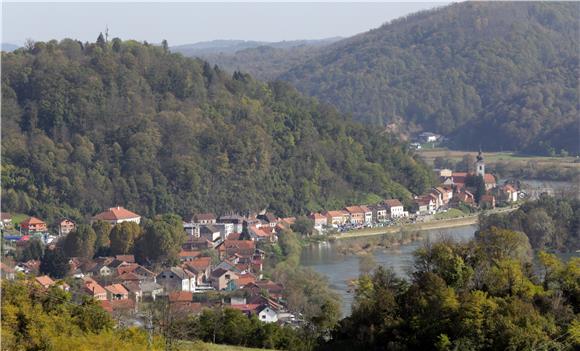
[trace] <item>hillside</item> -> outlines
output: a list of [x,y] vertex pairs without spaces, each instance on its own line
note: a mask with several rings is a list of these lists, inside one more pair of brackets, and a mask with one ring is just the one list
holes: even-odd
[[404,146],[372,129],[347,121],[334,109],[302,96],[286,83],[263,84],[242,73],[231,75],[200,60],[188,59],[159,47],[116,39],[109,43],[84,44],[67,39],[60,42],[36,43],[34,48],[2,54],[2,210],[34,214],[50,220],[61,215],[76,218],[119,204],[149,217],[159,213],[174,212],[184,216],[196,211],[230,211],[253,210],[269,207],[279,215],[287,215],[375,200],[385,196],[408,197],[410,191],[419,193],[431,185],[431,174],[422,162],[416,161]]
[[198,57],[218,66],[223,69],[232,72],[240,69],[258,79],[268,81],[273,80],[296,65],[301,64],[306,58],[314,56],[320,49],[340,40],[340,37],[315,40],[304,40],[273,42],[266,42],[231,40],[220,40],[172,47],[170,51],[180,53],[190,57]]
[[[559,153],[562,148],[573,154],[579,154],[578,131],[579,97],[578,80],[580,76],[578,59],[580,30],[580,3],[463,2],[398,19],[381,27],[322,48],[316,52],[295,50],[262,52],[257,49],[250,49],[236,53],[237,58],[208,58],[210,62],[241,70],[259,73],[261,77],[282,79],[290,82],[302,92],[330,103],[356,120],[375,125],[384,125],[394,122],[405,132],[422,130],[438,132],[450,137],[458,148],[478,149],[480,145],[489,151],[511,150],[547,154]],[[280,74],[284,67],[292,67]]]

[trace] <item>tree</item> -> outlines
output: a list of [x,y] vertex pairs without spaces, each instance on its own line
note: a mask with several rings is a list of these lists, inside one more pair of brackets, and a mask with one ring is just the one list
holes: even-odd
[[135,248],[136,259],[140,262],[160,262],[170,264],[174,264],[178,262],[178,254],[186,237],[180,221],[177,221],[175,216],[165,216],[161,219],[158,219],[146,225],[143,235],[136,241]]
[[309,236],[313,233],[314,229],[314,221],[311,219],[305,216],[299,216],[291,226],[292,230],[305,236]]
[[56,248],[51,250],[45,250],[45,252],[40,263],[40,271],[41,273],[49,275],[54,278],[61,278],[65,277],[68,273],[70,269],[68,261],[61,248]]
[[111,225],[105,221],[99,220],[92,223],[92,227],[96,235],[95,246],[95,253],[98,254],[104,252],[110,245],[110,238],[109,238],[111,230]]
[[65,253],[69,257],[75,257],[92,258],[95,251],[95,244],[97,237],[95,232],[91,226],[83,224],[79,225],[65,237],[63,248]]
[[555,227],[551,217],[547,214],[545,210],[541,208],[535,208],[528,213],[524,225],[524,230],[528,237],[533,248],[544,249],[547,244],[551,242],[555,233]]
[[249,232],[248,225],[247,221],[243,221],[242,228],[242,232],[240,233],[239,240],[251,240],[251,236]]
[[165,53],[169,52],[169,46],[167,40],[163,39],[165,40],[162,40],[162,47]]
[[98,37],[96,42],[98,46],[99,46],[103,48],[107,45],[106,44],[105,39],[102,33],[103,32],[101,32]]
[[110,233],[110,248],[111,254],[115,255],[120,254],[126,254],[132,252],[135,241],[137,239],[142,235],[142,229],[137,223],[131,222],[123,222],[115,225],[112,229]]
[[20,256],[20,261],[39,260],[43,257],[44,246],[39,238],[32,238],[27,244],[24,248]]

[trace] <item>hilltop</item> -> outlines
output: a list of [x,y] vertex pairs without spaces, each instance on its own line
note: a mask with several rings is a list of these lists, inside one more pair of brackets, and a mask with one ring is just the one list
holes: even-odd
[[562,149],[574,154],[580,153],[580,146],[577,141],[579,104],[578,81],[580,76],[578,57],[580,30],[580,3],[464,2],[414,14],[395,20],[378,28],[314,50],[279,50],[247,49],[225,57],[207,59],[225,67],[257,72],[264,78],[288,80],[302,92],[334,105],[341,111],[367,124],[384,126],[393,123],[404,133],[426,130],[448,135],[456,147],[476,150],[480,145],[490,151],[510,150],[546,154],[559,153]]
[[64,216],[76,219],[115,205],[123,205],[149,217],[171,212],[184,216],[202,210],[223,213],[227,211],[246,211],[268,208],[280,215],[340,207],[350,203],[371,202],[386,197],[409,198],[411,192],[420,193],[432,185],[431,172],[400,143],[370,128],[348,121],[333,108],[301,95],[285,82],[265,84],[237,71],[232,75],[201,60],[170,53],[166,48],[117,39],[107,43],[102,38],[96,43],[84,44],[70,39],[36,43],[34,47],[2,54],[2,153],[3,211],[28,213],[49,219]]

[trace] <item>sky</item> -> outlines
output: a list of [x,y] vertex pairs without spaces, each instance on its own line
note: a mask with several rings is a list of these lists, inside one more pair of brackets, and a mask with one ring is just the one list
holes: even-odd
[[99,33],[109,29],[109,38],[118,37],[124,40],[130,39],[159,43],[165,38],[171,46],[220,39],[234,39],[268,41],[329,38],[338,36],[346,37],[375,28],[393,19],[422,10],[445,5],[441,2],[435,2],[335,3],[326,2],[320,3],[285,3],[279,2],[243,3],[239,2],[215,3],[107,2],[23,3],[2,1],[2,42],[22,45],[28,38],[36,41],[69,38],[85,41],[95,41]]

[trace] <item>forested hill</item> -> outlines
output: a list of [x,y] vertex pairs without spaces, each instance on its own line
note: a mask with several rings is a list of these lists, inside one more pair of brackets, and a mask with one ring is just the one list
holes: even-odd
[[580,3],[463,2],[398,19],[381,27],[322,48],[314,56],[310,50],[299,58],[278,52],[264,54],[253,48],[238,54],[239,59],[215,60],[242,70],[256,70],[254,62],[264,62],[259,69],[294,66],[277,77],[289,81],[304,93],[333,104],[342,112],[353,115],[354,119],[376,125],[384,125],[394,121],[409,131],[427,130],[442,133],[456,141],[457,147],[478,148],[480,144],[487,150],[518,150],[541,153],[565,149],[576,154],[580,153],[577,140],[579,107],[578,81],[580,77],[578,59],[580,31]]
[[185,215],[197,211],[254,210],[267,207],[282,215],[339,207],[349,203],[373,201],[386,196],[407,197],[410,191],[419,193],[431,185],[431,173],[410,155],[404,146],[372,129],[347,121],[334,109],[302,96],[286,83],[263,84],[242,73],[230,75],[202,61],[171,54],[166,48],[115,39],[107,44],[103,39],[89,45],[68,39],[37,44],[2,55],[2,210],[33,213],[47,219],[62,215],[76,218],[119,204],[146,216],[169,212]]

